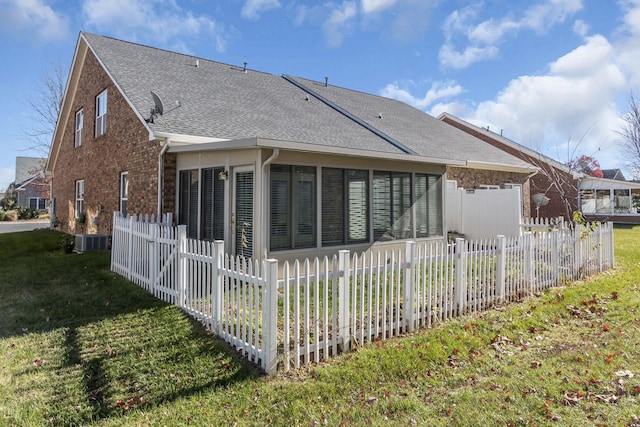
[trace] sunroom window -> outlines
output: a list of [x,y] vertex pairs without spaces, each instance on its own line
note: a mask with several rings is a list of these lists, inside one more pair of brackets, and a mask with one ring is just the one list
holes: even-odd
[[369,173],[365,170],[322,168],[322,246],[328,246],[367,242],[369,238]]
[[271,165],[271,200],[270,223],[271,239],[270,246],[271,250],[275,250],[316,247],[316,171],[315,167]]

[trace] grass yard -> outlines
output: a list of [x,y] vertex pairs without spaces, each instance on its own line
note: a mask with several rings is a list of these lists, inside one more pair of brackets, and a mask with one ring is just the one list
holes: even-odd
[[141,289],[109,271],[109,253],[65,254],[61,248],[62,235],[56,232],[38,231],[0,235],[0,426],[117,425],[355,426],[365,425],[494,426],[640,426],[640,350],[640,227],[616,227],[616,269],[596,277],[482,314],[464,317],[396,339],[378,342],[310,368],[267,377],[239,357],[221,340],[212,336],[176,308],[157,301]]

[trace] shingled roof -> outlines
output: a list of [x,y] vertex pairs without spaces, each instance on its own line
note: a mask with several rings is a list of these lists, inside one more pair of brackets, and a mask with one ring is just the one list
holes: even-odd
[[[399,101],[295,77],[274,75],[192,56],[83,32],[79,39],[74,61],[79,60],[80,45],[94,54],[149,130],[151,135],[164,134],[208,138],[212,141],[260,138],[265,140],[288,141],[328,151],[334,148],[356,150],[380,157],[387,155],[431,158],[460,165],[469,161],[525,170],[533,168],[520,160],[434,118],[419,110]],[[154,103],[151,90],[163,100],[165,112],[149,121]]]
[[255,137],[320,145],[329,145],[391,153],[402,152],[368,130],[354,125],[352,121],[318,101],[307,101],[306,93],[278,76],[221,63],[191,56],[86,33],[82,33],[90,48],[142,117],[148,118],[150,110],[154,105],[150,91],[157,93],[165,104],[165,114],[156,117],[149,127],[152,131],[232,140]]
[[526,166],[525,162],[448,125],[424,112],[400,101],[383,97],[295,77],[289,77],[294,81],[310,89],[317,95],[342,108],[400,143],[408,149],[422,156],[435,157],[447,159],[516,166]]

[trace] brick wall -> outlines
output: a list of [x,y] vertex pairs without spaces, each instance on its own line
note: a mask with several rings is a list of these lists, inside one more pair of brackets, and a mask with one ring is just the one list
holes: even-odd
[[[530,179],[530,195],[542,193],[551,200],[546,206],[540,207],[539,213],[540,217],[556,217],[561,216],[570,221],[573,211],[577,211],[578,196],[577,181],[571,174],[537,158],[529,155],[518,149],[508,145],[455,121],[445,118],[443,121],[471,135],[496,147],[541,169],[538,173]],[[536,207],[530,197],[524,200],[529,200],[529,209],[532,216],[536,216]]]
[[457,188],[472,189],[479,188],[480,185],[496,185],[501,188],[505,188],[504,184],[522,184],[523,209],[523,217],[531,217],[531,212],[528,200],[530,200],[530,191],[528,178],[528,174],[522,173],[508,172],[455,167],[449,166],[447,169],[447,180],[456,180]]
[[[160,145],[158,141],[149,141],[149,132],[131,108],[89,50],[82,70],[68,120],[64,125],[64,132],[52,179],[53,197],[56,201],[56,217],[60,231],[72,233],[111,233],[113,212],[120,210],[120,173],[128,172],[129,188],[128,213],[152,214],[157,211],[157,167]],[[95,139],[95,112],[96,96],[106,89],[108,91],[106,127],[106,134]],[[84,179],[85,192],[84,197],[85,224],[77,224],[74,213],[75,195],[75,181]],[[81,107],[85,113],[81,147],[74,147],[75,114]],[[169,197],[165,208],[173,208],[173,197]],[[165,183],[165,188],[175,190],[175,184]],[[166,179],[175,180],[175,172]],[[172,165],[175,171],[175,158]]]

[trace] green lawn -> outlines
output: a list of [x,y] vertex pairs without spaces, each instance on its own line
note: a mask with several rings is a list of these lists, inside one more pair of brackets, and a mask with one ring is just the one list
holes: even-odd
[[176,308],[159,302],[144,291],[109,271],[109,253],[65,254],[61,249],[62,234],[42,230],[0,235],[0,425],[194,425],[281,426],[398,425],[459,426],[632,425],[640,408],[640,227],[618,227],[616,233],[616,269],[598,276],[527,300],[478,315],[464,317],[393,340],[381,341],[313,367],[271,377],[265,376]]

